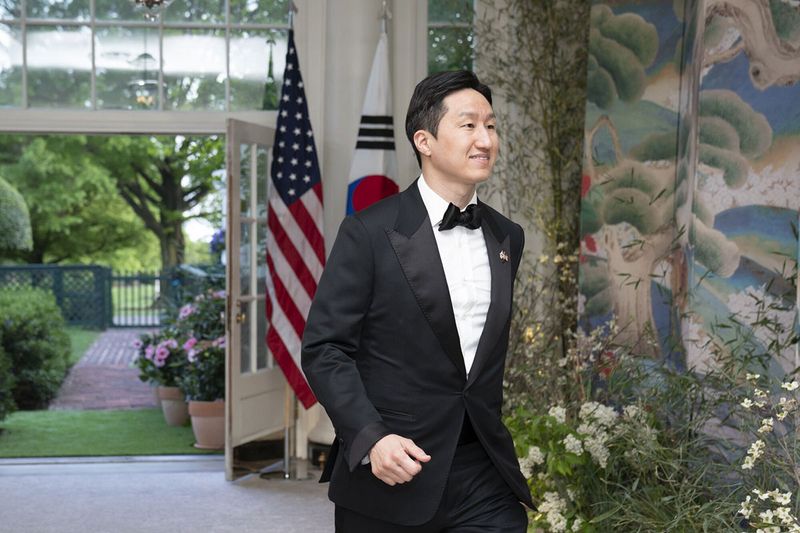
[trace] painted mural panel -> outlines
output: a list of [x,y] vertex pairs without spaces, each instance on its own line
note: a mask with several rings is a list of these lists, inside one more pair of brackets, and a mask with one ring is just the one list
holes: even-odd
[[[779,332],[768,330],[778,324],[788,336],[795,319],[797,292],[787,280],[795,267],[798,254],[797,222],[800,205],[800,83],[800,7],[797,2],[778,0],[707,0],[705,4],[706,22],[700,90],[697,181],[695,191],[695,221],[692,243],[699,252],[704,236],[716,232],[726,239],[716,261],[726,264],[721,273],[710,271],[699,259],[692,264],[691,312],[682,325],[687,361],[701,368],[709,364],[707,351],[702,348],[710,335],[724,341],[731,331],[717,326],[733,317],[747,326],[765,317],[771,323],[748,328],[758,349],[764,351]],[[797,367],[796,347],[786,346],[773,360],[776,375]]]
[[[784,277],[795,267],[798,254],[797,220],[800,203],[800,71],[800,9],[790,0],[654,0],[594,3],[592,11],[582,217],[581,312],[587,328],[614,318],[623,330],[622,339],[642,355],[669,360],[678,368],[702,368],[709,363],[705,342],[710,336],[725,341],[725,330],[715,326],[733,316],[744,322],[753,321],[757,299],[771,307],[770,312],[790,330],[795,316],[797,294]],[[784,354],[784,369],[794,368],[794,353]],[[766,333],[755,331],[755,338],[765,343]]]

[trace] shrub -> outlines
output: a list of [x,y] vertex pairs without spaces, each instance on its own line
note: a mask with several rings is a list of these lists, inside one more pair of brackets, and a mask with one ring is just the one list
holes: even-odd
[[0,177],[0,250],[29,250],[32,246],[32,233],[28,208],[19,192]]
[[9,360],[2,347],[2,342],[0,339],[0,420],[3,420],[8,414],[14,410],[15,406],[13,399],[13,389],[14,379],[11,373],[11,365]]
[[53,296],[45,291],[33,289],[0,291],[0,338],[2,338],[2,347],[10,361],[12,374],[15,380],[13,391],[13,398],[18,408],[30,410],[46,407],[49,401],[54,398],[65,376],[70,352],[70,340],[66,332],[63,318]]
[[178,386],[178,378],[182,374],[187,363],[186,356],[178,339],[179,332],[173,327],[167,327],[158,332],[151,334],[143,334],[135,344],[139,352],[135,363],[140,371],[139,379],[144,382],[148,382],[167,387],[173,387]]

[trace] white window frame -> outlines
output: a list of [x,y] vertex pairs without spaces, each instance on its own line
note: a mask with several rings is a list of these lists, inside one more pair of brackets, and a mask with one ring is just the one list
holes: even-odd
[[[153,134],[224,134],[228,117],[259,124],[274,124],[276,120],[276,111],[247,110],[243,111],[191,111],[30,108],[0,108],[0,132],[11,133]],[[294,19],[295,38],[303,76],[306,81],[306,94],[315,131],[323,131],[321,104],[324,93],[324,70],[325,16],[327,0],[295,0],[299,10]],[[163,26],[170,28],[226,29],[226,42],[228,37],[226,28],[239,29],[280,29],[288,26],[261,24],[245,24],[232,26],[225,24],[168,23]],[[36,25],[67,26],[87,26],[91,22],[81,21],[37,20]],[[95,21],[92,31],[94,37],[94,27],[143,26],[154,23],[134,22],[115,23],[111,21]],[[23,78],[22,106],[27,105],[27,97]],[[228,104],[229,89],[226,88],[226,107]],[[94,102],[94,74],[92,80],[92,93]]]

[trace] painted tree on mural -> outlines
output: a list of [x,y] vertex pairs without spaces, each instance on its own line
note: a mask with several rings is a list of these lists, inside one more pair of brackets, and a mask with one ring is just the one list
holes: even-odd
[[749,74],[754,86],[762,90],[774,85],[789,85],[800,81],[800,8],[785,0],[706,0],[706,55],[704,59],[704,66],[729,61],[741,53],[745,53],[749,59]]
[[646,79],[645,68],[654,62],[658,49],[658,35],[655,27],[636,14],[628,13],[614,15],[608,6],[600,4],[592,7],[591,14],[591,28],[589,40],[588,79],[588,100],[603,109],[607,109],[618,99],[628,103],[638,100],[644,91]]
[[[590,186],[584,199],[581,230],[585,237],[600,233],[606,256],[606,261],[595,260],[584,266],[582,292],[587,299],[586,309],[590,316],[602,315],[612,311],[623,328],[622,340],[641,353],[657,355],[660,349],[650,341],[655,338],[650,282],[656,276],[659,263],[666,261],[673,268],[672,291],[680,290],[683,252],[677,241],[687,229],[675,227],[675,214],[688,200],[688,181],[685,166],[674,166],[676,138],[673,132],[650,135],[626,155],[622,151],[615,127],[608,117],[602,117],[587,135],[587,150],[591,151],[595,134],[604,126],[610,130],[616,161],[614,167],[596,170],[590,152],[586,155]],[[764,153],[771,143],[772,132],[767,120],[731,91],[715,90],[701,92],[698,134],[699,162],[719,172],[728,188],[739,188],[745,183],[752,159]],[[700,197],[695,195],[692,208],[693,214],[689,230],[696,261],[715,274],[724,277],[732,276],[739,264],[740,254],[736,244],[714,228],[714,216],[704,205]]]

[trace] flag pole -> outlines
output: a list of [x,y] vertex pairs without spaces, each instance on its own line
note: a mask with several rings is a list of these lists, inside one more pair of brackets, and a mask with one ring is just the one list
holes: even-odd
[[290,30],[294,30],[294,18],[295,16],[299,11],[294,1],[291,1],[290,3],[288,16],[289,14],[289,26]]
[[382,4],[380,20],[382,21],[380,26],[382,34],[387,34],[387,29],[388,21],[392,18],[392,14],[387,5],[387,0],[383,0]]

